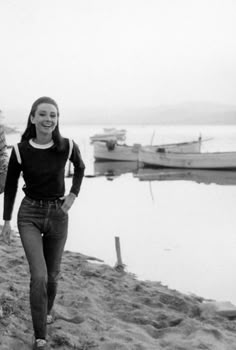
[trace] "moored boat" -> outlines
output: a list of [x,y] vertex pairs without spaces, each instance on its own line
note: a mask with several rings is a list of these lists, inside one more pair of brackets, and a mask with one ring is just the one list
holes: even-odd
[[124,129],[108,128],[104,128],[102,133],[97,133],[90,137],[90,140],[92,143],[98,141],[107,141],[111,140],[118,141],[125,141],[126,137],[126,130]]
[[106,142],[95,142],[94,145],[94,157],[96,161],[99,160],[119,161],[136,162],[138,161],[138,155],[141,144],[135,144],[131,146],[124,144],[119,144],[112,140],[110,140]]
[[197,140],[185,142],[173,143],[169,144],[165,144],[153,146],[152,145],[144,146],[141,148],[148,151],[149,150],[155,152],[175,152],[188,153],[190,152],[195,153],[195,152],[199,153],[201,149],[201,146],[202,140],[200,136]]
[[145,149],[142,148],[139,153],[139,161],[142,165],[152,167],[159,167],[178,168],[201,169],[232,169],[236,168],[236,152],[217,152],[195,153],[171,152],[163,152]]
[[141,149],[154,152],[171,151],[176,152],[174,151],[183,152],[200,152],[201,146],[201,137],[197,140],[188,142],[175,143],[149,146],[143,146],[137,143],[132,145],[120,144],[113,140],[109,140],[106,142],[94,142],[94,156],[95,160],[99,160],[122,161],[139,161],[139,153]]

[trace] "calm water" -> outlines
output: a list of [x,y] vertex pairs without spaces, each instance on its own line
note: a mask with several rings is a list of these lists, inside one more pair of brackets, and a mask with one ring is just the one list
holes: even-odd
[[[117,169],[112,169],[117,176],[85,177],[80,194],[70,212],[70,231],[66,249],[79,252],[100,258],[112,266],[116,264],[115,235],[120,237],[123,262],[127,265],[127,270],[134,273],[141,279],[158,280],[172,288],[219,300],[230,300],[236,304],[236,277],[235,273],[236,265],[236,185],[228,185],[181,180],[141,181],[130,171],[120,175],[121,167]],[[135,127],[127,127],[127,143],[139,142],[143,144],[150,144],[153,137],[153,144],[196,139],[201,132],[202,138],[212,138],[203,143],[202,151],[236,151],[236,127],[203,127],[199,126],[189,127],[161,127],[145,126]],[[94,166],[93,157],[93,149],[89,142],[89,136],[103,128],[96,126],[91,127],[83,126],[66,126],[61,128],[64,135],[73,138],[79,145],[86,164],[86,175],[91,175],[102,169]],[[17,208],[22,197],[22,192],[19,188],[16,203]],[[67,190],[70,186],[71,179],[67,177],[66,182]],[[16,208],[13,220],[14,227],[16,220]],[[15,136],[11,136],[10,142],[14,140]],[[0,199],[2,206],[2,195]]]

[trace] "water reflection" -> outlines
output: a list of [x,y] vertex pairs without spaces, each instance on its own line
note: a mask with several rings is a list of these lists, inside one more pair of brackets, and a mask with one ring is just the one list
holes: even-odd
[[112,179],[119,176],[123,174],[130,173],[136,174],[138,170],[138,164],[137,162],[121,161],[98,161],[94,162],[94,176],[105,176],[109,179]]
[[229,185],[233,186],[236,185],[236,171],[225,170],[212,170],[190,169],[162,168],[145,168],[139,167],[137,162],[119,161],[95,161],[94,164],[94,173],[91,177],[105,176],[108,180],[112,180],[124,174],[130,173],[134,175],[133,176],[141,181],[192,181],[201,184],[201,183],[206,184]]
[[170,169],[172,168],[164,169],[165,168],[158,169],[144,168],[140,168],[134,176],[138,178],[139,180],[144,181],[193,181],[197,183],[212,184],[210,183],[221,185],[236,185],[236,171],[232,171],[226,170],[227,171],[215,170],[211,170],[189,169]]

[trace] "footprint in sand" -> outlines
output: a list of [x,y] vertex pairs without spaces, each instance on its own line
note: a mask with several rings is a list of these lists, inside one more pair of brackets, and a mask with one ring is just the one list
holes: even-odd
[[56,305],[55,307],[54,314],[55,320],[57,319],[64,320],[64,321],[76,324],[79,324],[85,321],[85,320],[80,314],[79,316],[75,310],[71,310],[67,308],[66,309],[63,307],[59,305]]

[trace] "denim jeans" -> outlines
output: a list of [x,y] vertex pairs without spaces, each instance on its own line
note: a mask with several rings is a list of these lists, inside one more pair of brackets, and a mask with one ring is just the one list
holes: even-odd
[[25,197],[21,203],[18,214],[18,228],[24,250],[29,264],[30,274],[30,304],[35,338],[46,339],[46,319],[52,308],[56,296],[58,279],[59,277],[61,260],[67,237],[68,227],[68,215],[61,208],[62,200],[50,201],[38,201]]

